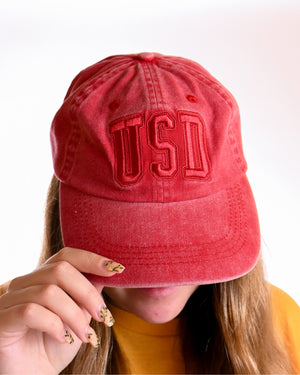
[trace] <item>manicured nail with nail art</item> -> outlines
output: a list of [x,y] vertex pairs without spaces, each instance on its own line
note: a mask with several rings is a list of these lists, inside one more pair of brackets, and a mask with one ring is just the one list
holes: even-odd
[[99,316],[101,320],[106,326],[111,327],[115,322],[115,321],[109,309],[105,306],[104,306],[100,309],[99,314]]
[[66,343],[71,344],[74,342],[74,338],[72,336],[69,331],[66,330],[64,335]]
[[90,327],[88,327],[87,332],[87,337],[89,342],[94,348],[98,348],[100,345],[100,341],[94,330]]
[[121,273],[124,271],[125,267],[122,265],[112,260],[107,260],[104,265],[107,270],[112,272]]

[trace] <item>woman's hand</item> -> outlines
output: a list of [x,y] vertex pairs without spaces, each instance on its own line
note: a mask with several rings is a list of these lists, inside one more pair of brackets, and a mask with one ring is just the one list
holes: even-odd
[[6,293],[0,297],[0,374],[58,374],[72,361],[79,349],[82,342],[89,343],[95,347],[99,346],[99,341],[94,331],[89,325],[91,317],[110,326],[113,324],[113,320],[99,292],[82,273],[86,273],[109,277],[121,271],[125,268],[113,263],[108,259],[88,251],[70,248],[63,248],[32,273],[12,280]]

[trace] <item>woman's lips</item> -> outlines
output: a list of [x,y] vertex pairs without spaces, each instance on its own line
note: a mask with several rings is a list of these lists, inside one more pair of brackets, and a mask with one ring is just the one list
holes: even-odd
[[138,288],[137,290],[147,297],[155,298],[157,299],[167,297],[174,293],[175,293],[178,288],[179,287],[175,286],[173,287],[165,287],[145,288]]

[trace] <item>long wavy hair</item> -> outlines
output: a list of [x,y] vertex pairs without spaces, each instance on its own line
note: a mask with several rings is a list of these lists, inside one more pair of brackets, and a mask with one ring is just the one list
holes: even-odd
[[[276,336],[273,321],[271,307],[270,286],[265,280],[262,260],[261,258],[255,268],[245,276],[228,282],[200,286],[190,298],[181,314],[183,351],[185,360],[187,373],[226,374],[289,374],[295,372],[284,347]],[[91,324],[101,341],[101,347],[95,354],[95,349],[83,344],[72,362],[64,369],[63,374],[108,374],[116,371],[113,365],[112,353],[118,350],[118,346],[114,341],[111,329],[96,321],[92,320]],[[63,247],[63,243],[60,229],[59,210],[59,182],[54,176],[49,187],[46,206],[43,248],[39,261],[40,265]]]

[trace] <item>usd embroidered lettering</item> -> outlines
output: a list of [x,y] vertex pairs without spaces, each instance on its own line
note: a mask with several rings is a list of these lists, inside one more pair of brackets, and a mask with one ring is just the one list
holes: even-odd
[[[162,179],[169,179],[180,173],[184,179],[207,179],[210,170],[209,159],[207,152],[204,123],[198,114],[186,111],[178,111],[176,115],[165,111],[163,112],[155,112],[145,120],[143,114],[136,114],[118,119],[110,125],[110,131],[113,141],[115,157],[115,178],[118,183],[125,186],[136,184],[148,170],[155,178]],[[142,147],[141,137],[146,136],[148,148]],[[177,145],[183,144],[182,137],[184,137],[184,150]]]

